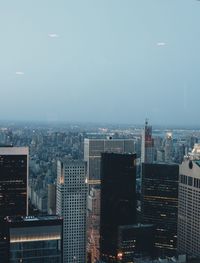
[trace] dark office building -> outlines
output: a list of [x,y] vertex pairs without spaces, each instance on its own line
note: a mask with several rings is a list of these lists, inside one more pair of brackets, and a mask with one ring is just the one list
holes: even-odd
[[28,174],[28,147],[0,147],[0,219],[6,216],[21,215],[27,215],[28,204],[27,200],[28,200],[27,192]]
[[5,222],[4,233],[5,238],[6,242],[6,253],[4,258],[2,262],[9,263],[17,263],[21,262],[26,263],[62,263],[62,226],[63,222],[62,219],[57,216],[50,216],[36,217],[30,216],[32,217],[7,217]]
[[119,232],[118,237],[119,235],[118,244],[118,257],[120,261],[121,262],[125,263],[126,262],[134,262],[134,259],[138,259],[147,258],[152,259],[154,255],[154,243],[155,229],[154,225],[150,224],[134,224],[136,225],[120,226],[119,228]]
[[118,232],[119,226],[127,225],[131,225],[136,223],[136,167],[135,163],[136,159],[136,154],[124,154],[106,153],[102,153],[101,158],[101,201],[100,224],[100,254],[101,258],[107,262],[113,262],[117,259],[118,249]]
[[178,202],[178,188],[179,166],[176,164],[165,164],[161,163],[151,164],[144,163],[142,166],[142,218],[144,223],[150,223],[155,224],[156,229],[155,234],[155,238],[156,256],[172,256],[176,254],[177,246],[177,224]]
[[28,147],[10,147],[0,146],[0,262],[4,262],[6,250],[6,246],[3,232],[5,229],[3,225],[3,221],[4,217],[17,215],[18,216],[23,216],[27,215],[28,211],[28,196],[27,192],[28,176]]

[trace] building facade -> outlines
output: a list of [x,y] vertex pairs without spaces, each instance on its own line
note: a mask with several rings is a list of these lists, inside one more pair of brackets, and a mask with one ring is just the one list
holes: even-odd
[[178,252],[186,254],[190,256],[200,257],[200,163],[199,159],[200,155],[200,150],[195,158],[192,154],[192,160],[186,158],[180,166],[179,188],[178,209]]
[[164,142],[164,146],[165,160],[164,158],[165,162],[169,163],[173,161],[173,139],[172,134],[171,132],[167,132],[166,135],[166,137]]
[[136,223],[136,163],[135,165],[136,158],[136,154],[125,154],[107,153],[103,153],[101,158],[101,200],[100,223],[100,255],[102,260],[105,260],[105,262],[116,262],[118,255],[118,234],[119,226],[131,225]]
[[177,227],[178,205],[178,188],[179,166],[176,164],[170,164],[160,163],[152,164],[144,163],[142,166],[142,219],[144,223],[154,224],[156,228],[155,233],[155,240],[156,254],[159,256],[172,256],[176,254],[177,248]]
[[96,262],[97,259],[98,261],[100,257],[99,252],[99,248],[100,244],[99,243],[100,235],[99,231],[100,227],[100,196],[101,192],[100,189],[94,188],[92,188],[88,197],[88,207],[87,226],[87,244],[88,258],[89,256],[91,262]]
[[6,216],[10,216],[15,215],[24,216],[28,214],[28,196],[27,192],[28,186],[28,164],[29,152],[27,147],[0,147],[0,207],[0,218],[4,218]]
[[[84,159],[87,163],[87,175],[90,183],[93,187],[93,194],[95,190],[96,197],[90,195],[89,196],[89,200],[95,204],[96,198],[100,198],[100,191],[101,191],[99,186],[100,182],[100,177],[101,157],[101,153],[107,152],[120,153],[133,153],[135,149],[135,141],[132,139],[114,139],[110,137],[107,139],[84,139]],[[88,216],[87,218],[88,222],[87,226],[88,226],[87,232],[88,234],[87,238],[88,242],[87,246],[89,254],[91,255],[92,260],[99,259],[99,227],[100,229],[99,221],[100,209],[98,205],[98,209],[93,210],[88,209]],[[100,199],[96,202],[100,202]],[[95,207],[91,206],[92,209]]]
[[71,263],[73,262],[80,263],[86,262],[86,220],[87,198],[87,193],[86,168],[86,163],[82,161],[73,161],[69,160],[65,162],[58,161],[57,168],[57,206],[56,204],[57,214],[63,217],[63,263]]
[[47,201],[47,210],[48,214],[52,214],[52,215],[56,214],[56,185],[54,184],[48,184]]
[[134,225],[130,225],[120,226],[118,232],[119,230],[118,237],[119,235],[118,242],[118,257],[119,261],[124,263],[131,262],[135,262],[135,259],[149,258],[149,260],[153,258],[154,254],[154,246],[155,240],[154,242],[155,234],[155,229],[154,225],[150,224],[136,224]]
[[7,217],[5,221],[4,228],[4,235],[6,242],[6,252],[5,256],[1,262],[12,263],[17,263],[21,262],[30,263],[62,263],[62,219],[56,216],[52,216],[32,217],[34,216],[21,217]]
[[85,139],[84,142],[84,159],[87,163],[88,174],[88,178],[91,180],[100,180],[100,175],[101,157],[101,153],[105,152],[122,153],[134,153],[134,140],[130,139],[114,139],[111,138],[107,139]]
[[142,134],[141,151],[141,163],[152,163],[154,160],[154,141],[152,137],[152,126],[150,126],[149,127],[148,122],[146,119],[145,124],[145,126],[143,130],[142,129]]

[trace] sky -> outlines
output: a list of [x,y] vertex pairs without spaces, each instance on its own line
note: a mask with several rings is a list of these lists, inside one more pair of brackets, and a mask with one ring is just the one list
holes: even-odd
[[146,117],[153,124],[199,125],[200,71],[200,1],[194,0],[32,0],[0,0],[0,120],[58,121],[124,123],[141,124]]

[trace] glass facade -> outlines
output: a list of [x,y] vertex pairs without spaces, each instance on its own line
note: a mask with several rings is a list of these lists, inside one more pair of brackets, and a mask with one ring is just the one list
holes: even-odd
[[31,216],[27,217],[6,217],[4,224],[4,234],[5,254],[2,262],[17,263],[62,263],[63,252],[62,231],[63,225],[63,221],[60,217],[56,216],[44,216],[36,217]]
[[2,218],[6,216],[15,215],[26,215],[27,211],[27,155],[0,155],[0,212],[0,217]]
[[61,241],[59,240],[46,240],[44,241],[20,242],[10,244],[10,263],[16,263],[20,262],[27,263],[61,263]]
[[157,255],[160,256],[167,255],[172,256],[176,254],[177,246],[177,225],[178,203],[178,189],[179,167],[177,164],[168,164],[160,163],[150,164],[144,163],[142,166],[142,217],[144,223],[150,223],[155,224],[156,228],[155,235],[155,244]]
[[150,224],[135,224],[137,225],[120,226],[119,229],[119,235],[118,254],[121,254],[121,261],[119,262],[133,262],[136,257],[137,259],[146,257],[151,258],[154,256],[154,239],[155,233],[154,225]]
[[100,221],[100,248],[101,258],[107,262],[116,262],[109,260],[116,259],[118,247],[118,227],[121,225],[130,225],[136,223],[136,167],[135,163],[136,155],[134,154],[123,154],[107,153],[103,153],[101,158],[101,198]]
[[15,263],[19,262],[28,263],[61,263],[62,256],[62,248],[61,244],[62,238],[62,231],[61,221],[57,220],[52,220],[50,217],[49,222],[47,216],[46,219],[42,221],[36,222],[38,221],[23,221],[22,225],[17,227],[15,226],[11,226],[9,232],[10,246],[9,253],[10,263]]

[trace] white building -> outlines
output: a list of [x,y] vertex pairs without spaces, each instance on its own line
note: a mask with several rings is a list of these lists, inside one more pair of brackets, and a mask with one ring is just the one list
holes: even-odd
[[86,262],[86,213],[87,195],[86,170],[86,163],[82,161],[70,161],[62,162],[58,161],[57,168],[57,198],[56,211],[59,215],[63,217],[63,262],[66,263],[74,263],[72,262],[81,263]]
[[179,186],[178,209],[178,252],[183,253],[188,255],[200,257],[200,153],[200,149],[199,145],[195,145],[194,149],[190,155],[186,158],[180,166]]
[[192,160],[200,160],[200,144],[196,143],[195,142],[192,152],[187,155],[189,155],[189,159]]

